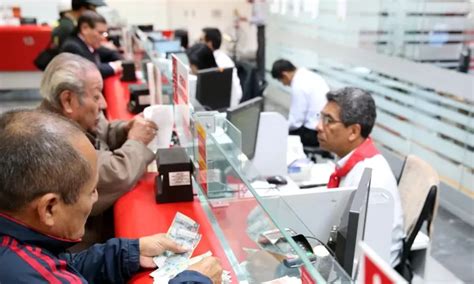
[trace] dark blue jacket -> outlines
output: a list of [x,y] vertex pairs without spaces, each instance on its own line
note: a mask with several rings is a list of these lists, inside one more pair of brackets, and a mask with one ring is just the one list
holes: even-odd
[[75,54],[85,58],[96,64],[101,74],[104,79],[113,75],[114,75],[114,69],[107,63],[109,62],[119,60],[121,59],[118,53],[112,50],[102,47],[98,49],[93,53],[91,52],[85,42],[76,35],[74,35],[67,38],[61,47],[60,52],[67,52]]
[[[125,283],[139,268],[139,244],[137,239],[121,239],[117,238],[111,239],[104,244],[97,244],[86,250],[76,254],[69,253],[65,250],[77,242],[45,235],[34,230],[7,215],[0,213],[0,284],[12,283]],[[170,283],[211,283],[210,279],[195,271],[184,271],[171,280]]]

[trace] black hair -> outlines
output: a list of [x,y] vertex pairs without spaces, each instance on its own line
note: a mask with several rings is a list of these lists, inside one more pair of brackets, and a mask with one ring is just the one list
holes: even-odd
[[222,36],[220,31],[218,30],[220,29],[209,27],[205,27],[207,28],[203,28],[202,30],[204,34],[204,40],[206,43],[210,41],[213,49],[216,50],[220,48],[222,41]]
[[362,89],[351,87],[346,87],[338,90],[328,92],[326,95],[328,102],[335,102],[340,108],[340,119],[346,127],[347,126],[355,124],[359,124],[361,128],[361,137],[367,138],[370,134],[376,121],[376,107],[375,102],[370,93]]
[[283,76],[283,72],[295,71],[296,69],[296,67],[289,61],[284,59],[280,59],[276,61],[273,64],[271,72],[273,78],[277,79],[281,79]]
[[97,23],[100,23],[107,24],[105,18],[101,15],[93,11],[84,11],[80,17],[79,17],[77,25],[77,33],[79,33],[81,28],[84,23],[88,25],[91,28],[95,28]]
[[198,69],[198,70],[218,67],[214,57],[213,52],[206,44],[201,43],[197,43],[189,48],[186,52],[189,60],[190,64],[195,65]]

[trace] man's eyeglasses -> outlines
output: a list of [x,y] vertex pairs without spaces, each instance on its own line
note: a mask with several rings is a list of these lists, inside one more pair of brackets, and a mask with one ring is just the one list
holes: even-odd
[[328,125],[336,123],[343,123],[342,121],[338,120],[336,120],[329,115],[322,113],[319,114],[319,119],[323,124],[324,125]]

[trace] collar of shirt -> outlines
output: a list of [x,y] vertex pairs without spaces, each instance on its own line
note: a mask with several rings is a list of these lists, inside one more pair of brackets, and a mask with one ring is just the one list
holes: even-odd
[[95,49],[86,43],[86,42],[83,36],[79,34],[78,35],[78,36],[86,45],[91,53],[94,53],[95,51]]
[[78,243],[81,240],[70,240],[57,237],[45,234],[38,231],[32,228],[18,220],[4,213],[0,213],[0,235],[7,235],[23,243],[37,246],[48,250],[53,253],[57,254],[74,245]]
[[357,149],[355,149],[350,152],[351,153],[346,154],[343,158],[339,159],[336,164],[337,168],[342,168],[354,152]]

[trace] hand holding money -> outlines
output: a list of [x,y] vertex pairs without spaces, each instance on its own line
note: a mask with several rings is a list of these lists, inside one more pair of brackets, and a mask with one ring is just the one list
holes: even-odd
[[166,251],[170,251],[176,253],[183,253],[187,251],[186,248],[179,245],[174,241],[167,237],[166,234],[157,234],[150,236],[144,237],[139,239],[140,261],[141,267],[148,268],[155,268],[156,266],[153,261],[153,257],[162,254]]
[[219,261],[216,257],[210,256],[188,267],[188,270],[193,270],[198,272],[210,278],[212,282],[212,283],[217,284],[221,283],[222,279],[222,275],[223,269]]

